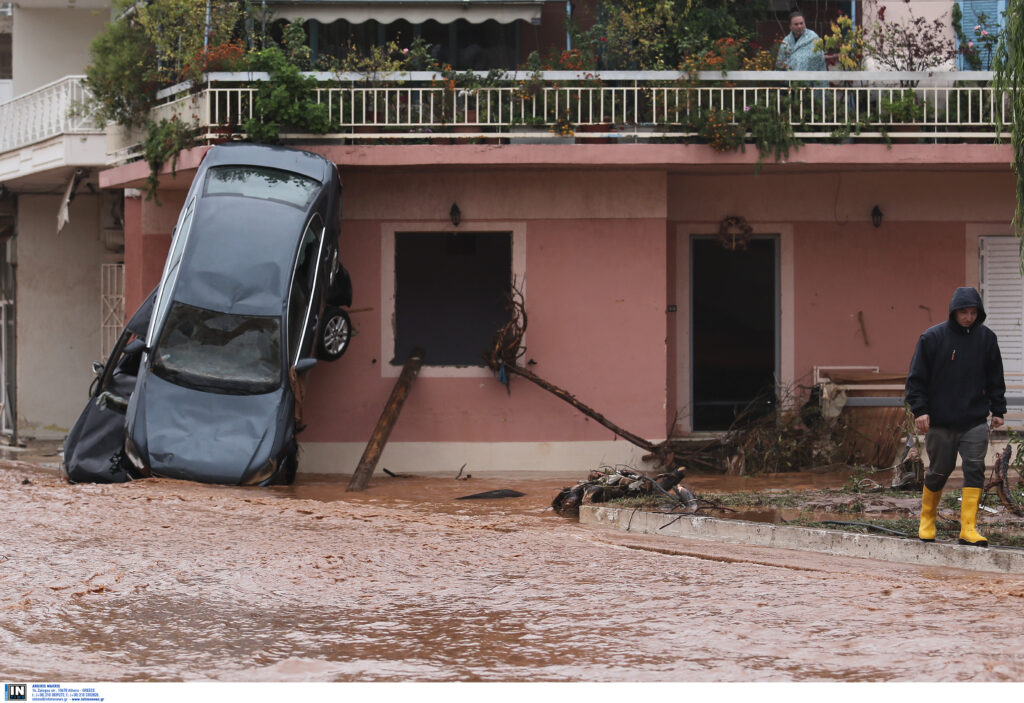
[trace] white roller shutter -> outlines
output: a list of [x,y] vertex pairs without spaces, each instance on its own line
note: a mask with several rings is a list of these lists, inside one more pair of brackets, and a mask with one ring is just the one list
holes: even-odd
[[987,316],[985,324],[997,334],[1007,384],[1007,422],[1018,427],[1024,420],[1024,323],[1024,279],[1021,274],[1019,239],[1012,236],[987,236],[980,239],[979,248],[981,293]]

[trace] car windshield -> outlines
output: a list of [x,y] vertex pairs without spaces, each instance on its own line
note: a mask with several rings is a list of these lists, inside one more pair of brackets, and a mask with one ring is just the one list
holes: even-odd
[[152,370],[160,378],[179,385],[205,391],[230,394],[260,394],[276,390],[281,384],[281,323],[278,317],[227,314],[173,302],[153,354]]
[[258,166],[223,166],[211,168],[206,181],[206,195],[232,195],[263,199],[275,200],[302,207],[306,206],[322,185],[317,180],[286,171]]

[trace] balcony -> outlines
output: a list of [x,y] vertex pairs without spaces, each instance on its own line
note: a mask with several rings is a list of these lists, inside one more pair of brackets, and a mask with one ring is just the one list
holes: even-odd
[[[318,80],[315,101],[326,105],[331,126],[327,134],[281,133],[282,141],[315,139],[327,143],[444,143],[480,140],[503,143],[530,142],[713,142],[706,128],[709,115],[736,131],[750,110],[777,115],[798,140],[810,142],[882,141],[904,143],[992,142],[998,137],[997,123],[1009,124],[1009,110],[992,89],[992,72],[704,72],[694,75],[672,72],[597,72],[552,71],[539,73],[515,72],[489,78],[481,74],[464,86],[439,74],[424,72],[376,75],[309,73]],[[241,136],[243,123],[255,115],[257,86],[270,77],[257,73],[213,73],[200,85],[183,84],[160,92],[160,102],[150,115],[156,120],[176,117],[194,124],[201,139],[208,141]],[[113,160],[128,161],[139,149],[130,139]],[[753,136],[739,132],[736,138],[750,142]]]
[[0,181],[6,181],[68,166],[101,166],[106,163],[105,146],[106,140],[104,127],[82,113],[80,108],[89,96],[83,84],[84,76],[68,76],[0,104]]

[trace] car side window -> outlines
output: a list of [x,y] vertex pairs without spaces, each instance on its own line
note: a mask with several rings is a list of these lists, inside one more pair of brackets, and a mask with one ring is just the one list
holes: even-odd
[[306,332],[306,324],[311,313],[311,306],[314,301],[325,228],[319,215],[314,215],[306,227],[298,247],[293,273],[288,312],[289,348],[289,358],[292,363],[296,362],[303,347],[303,338]]
[[171,249],[168,254],[162,279],[164,283],[160,291],[153,314],[147,339],[151,340],[155,339],[155,326],[160,324],[170,303],[184,247],[190,233],[195,205],[195,198],[189,203],[173,236]]

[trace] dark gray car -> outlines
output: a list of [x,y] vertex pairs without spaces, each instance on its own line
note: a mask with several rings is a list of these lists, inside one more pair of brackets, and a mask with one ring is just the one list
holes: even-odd
[[318,359],[335,360],[346,350],[352,332],[349,318],[341,307],[351,305],[351,282],[337,258],[342,186],[335,165],[316,154],[279,147],[237,144],[213,147],[202,161],[178,219],[157,295],[136,385],[127,408],[126,455],[143,474],[216,483],[243,484],[291,483],[297,467],[297,401],[305,376]]

